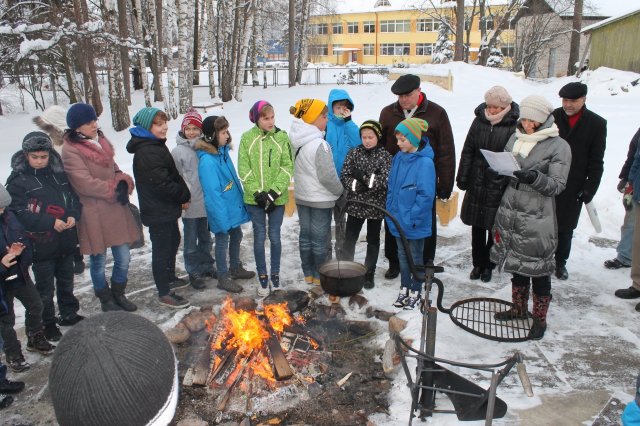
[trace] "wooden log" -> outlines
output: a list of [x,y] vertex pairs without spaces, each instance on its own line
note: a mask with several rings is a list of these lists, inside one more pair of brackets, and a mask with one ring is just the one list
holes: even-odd
[[279,342],[272,330],[269,330],[269,338],[266,343],[267,348],[269,352],[275,379],[279,381],[288,379],[292,377],[294,373],[289,364],[283,352]]

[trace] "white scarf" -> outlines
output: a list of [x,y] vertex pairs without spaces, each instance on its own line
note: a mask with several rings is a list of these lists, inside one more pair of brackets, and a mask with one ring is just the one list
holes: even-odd
[[521,132],[519,128],[516,129],[516,141],[512,150],[513,155],[519,155],[523,158],[526,158],[537,143],[548,138],[558,136],[559,132],[555,123],[548,127],[537,131],[530,135]]

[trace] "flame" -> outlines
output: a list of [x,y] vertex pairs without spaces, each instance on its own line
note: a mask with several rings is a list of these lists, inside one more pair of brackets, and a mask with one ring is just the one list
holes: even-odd
[[275,383],[276,381],[273,375],[271,367],[267,358],[261,352],[254,360],[251,366],[254,375],[261,377],[270,383]]
[[222,344],[225,343],[225,349],[230,348],[236,348],[239,354],[245,356],[249,355],[254,349],[258,350],[262,348],[269,335],[256,315],[253,311],[236,310],[231,299],[227,298],[224,302],[221,311],[223,322],[223,329],[214,344],[214,349],[222,349]]
[[284,330],[284,327],[293,324],[293,319],[290,314],[286,302],[282,302],[284,303],[266,305],[264,308],[266,316],[271,326],[276,332],[281,334]]

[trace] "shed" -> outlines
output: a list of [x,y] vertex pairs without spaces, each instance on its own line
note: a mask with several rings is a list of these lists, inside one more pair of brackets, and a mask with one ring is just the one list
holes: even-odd
[[593,69],[601,66],[640,73],[640,51],[638,43],[638,33],[640,29],[640,8],[636,8],[583,28],[581,32],[589,37],[590,50],[589,57],[589,67]]

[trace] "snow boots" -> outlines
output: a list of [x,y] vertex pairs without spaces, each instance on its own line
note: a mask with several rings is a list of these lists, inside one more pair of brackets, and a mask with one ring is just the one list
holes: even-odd
[[533,296],[533,310],[532,315],[534,320],[529,337],[534,340],[538,340],[542,339],[546,330],[546,318],[550,303],[552,299],[552,295],[541,296],[534,293]]
[[121,306],[114,301],[112,293],[110,287],[106,287],[101,289],[94,289],[95,294],[99,299],[101,304],[101,308],[103,312],[124,310]]
[[124,311],[132,312],[137,310],[137,306],[126,298],[125,293],[127,282],[121,283],[117,283],[111,280],[111,292],[114,302],[121,307]]
[[507,311],[497,312],[494,316],[497,321],[505,321],[517,319],[525,319],[529,317],[528,308],[527,310],[530,288],[529,284],[525,285],[526,286],[514,284],[512,279],[512,299],[513,307]]
[[374,280],[375,270],[373,271],[367,271],[365,275],[365,279],[364,286],[365,289],[370,289],[374,288],[375,285]]

